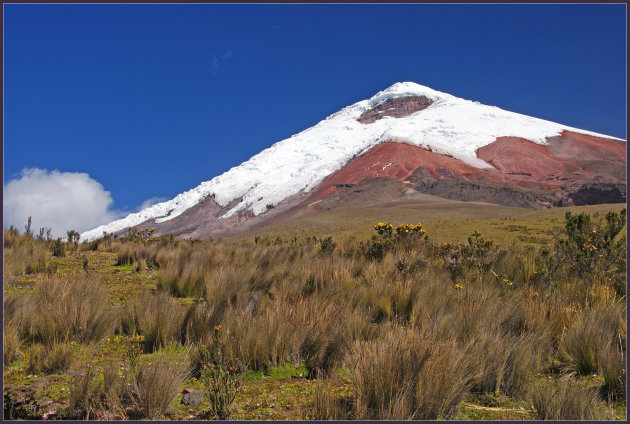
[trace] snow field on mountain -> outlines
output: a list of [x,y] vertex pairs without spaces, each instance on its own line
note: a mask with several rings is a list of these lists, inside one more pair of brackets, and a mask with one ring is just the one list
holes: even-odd
[[[242,199],[222,217],[228,217],[240,211],[250,210],[256,215],[266,211],[268,205],[276,205],[290,196],[315,188],[328,176],[342,168],[348,161],[379,143],[391,140],[401,141],[453,157],[478,168],[491,167],[476,156],[475,150],[495,141],[496,137],[507,136],[521,137],[543,145],[546,139],[566,130],[602,137],[606,136],[511,112],[459,98],[410,82],[397,83],[369,99],[358,102],[341,110],[310,128],[275,144],[238,166],[168,201],[160,203],[124,218],[83,233],[80,239],[90,240],[100,237],[104,232],[113,233],[152,219],[159,223],[173,219],[208,196],[213,196],[216,203],[223,207],[236,199]],[[368,125],[356,121],[363,112],[388,99],[407,96],[424,96],[434,101],[430,106],[407,117],[400,118],[384,117]]]

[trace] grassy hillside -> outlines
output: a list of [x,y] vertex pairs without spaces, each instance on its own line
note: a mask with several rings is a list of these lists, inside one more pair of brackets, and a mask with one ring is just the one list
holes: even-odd
[[182,241],[141,231],[120,239],[103,239],[79,245],[57,243],[12,230],[4,231],[4,344],[5,418],[144,419],[467,419],[625,419],[626,409],[626,334],[625,211],[622,204],[536,211],[490,205],[446,201],[420,205],[394,205],[366,210],[339,209],[319,214],[304,214],[221,241]]
[[598,215],[611,210],[618,212],[624,208],[624,204],[593,205],[537,210],[503,206],[494,204],[463,202],[443,199],[433,196],[426,196],[430,199],[424,202],[404,203],[395,203],[376,208],[341,208],[319,213],[306,213],[299,216],[287,218],[283,216],[263,226],[233,237],[236,240],[245,240],[257,236],[263,237],[300,238],[313,236],[320,237],[331,235],[340,241],[367,240],[372,236],[372,225],[377,222],[386,221],[396,225],[404,223],[421,223],[436,243],[465,241],[469,234],[475,230],[503,244],[515,243],[540,247],[549,244],[562,228],[566,211],[574,213],[582,212]]

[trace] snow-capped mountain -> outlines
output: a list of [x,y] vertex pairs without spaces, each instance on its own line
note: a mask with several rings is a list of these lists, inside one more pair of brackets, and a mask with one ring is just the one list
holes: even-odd
[[[185,215],[196,224],[210,226],[216,231],[237,225],[242,221],[267,214],[280,204],[294,206],[318,192],[321,198],[324,183],[338,174],[343,176],[327,194],[365,179],[380,177],[410,178],[414,171],[438,160],[455,161],[466,168],[465,175],[480,175],[472,178],[475,182],[492,180],[493,187],[514,175],[537,179],[544,177],[563,182],[569,177],[557,175],[558,167],[555,162],[546,163],[549,170],[530,172],[526,169],[513,172],[509,168],[522,166],[521,161],[507,160],[522,145],[536,158],[539,153],[551,160],[572,160],[611,161],[625,169],[625,141],[463,99],[410,82],[397,83],[366,100],[360,101],[333,114],[314,126],[277,143],[238,166],[168,201],[160,203],[124,218],[83,233],[80,239],[88,240],[143,224],[160,228],[160,232],[177,232],[176,218]],[[578,178],[580,183],[595,182],[623,184],[625,197],[625,171],[622,179],[617,168],[615,178],[603,177],[590,168],[586,172],[583,164],[572,164],[565,171],[589,178]],[[341,170],[364,157],[370,157],[370,152],[379,145],[379,159],[373,158],[360,166],[375,167],[374,159],[382,171],[365,174],[365,178],[347,175]],[[407,173],[400,171],[399,160],[406,161],[419,154],[418,162],[406,164]],[[439,178],[440,169],[453,173],[454,162],[428,173]],[[191,210],[204,204],[212,209],[210,214]],[[405,152],[392,153],[391,142]],[[578,145],[582,147],[567,156],[563,151],[570,152]],[[601,149],[605,159],[596,157]],[[385,163],[386,156],[391,156],[392,161]],[[576,166],[585,172],[574,171]]]

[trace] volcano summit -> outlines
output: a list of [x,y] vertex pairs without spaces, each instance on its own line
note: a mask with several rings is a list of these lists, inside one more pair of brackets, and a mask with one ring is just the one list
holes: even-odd
[[233,234],[250,228],[280,214],[299,211],[312,213],[338,207],[361,207],[399,199],[413,199],[414,195],[429,194],[457,200],[480,201],[512,206],[539,208],[626,201],[626,141],[511,112],[463,99],[410,82],[402,82],[341,110],[308,129],[277,143],[238,166],[172,199],[81,234],[81,240],[92,240],[106,233],[117,233],[133,227],[156,227],[156,235],[170,233],[184,237],[203,238]]

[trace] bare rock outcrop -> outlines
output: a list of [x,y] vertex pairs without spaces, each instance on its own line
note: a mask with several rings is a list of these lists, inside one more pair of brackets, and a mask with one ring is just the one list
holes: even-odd
[[380,119],[385,116],[389,116],[397,118],[409,116],[414,113],[425,109],[433,103],[432,100],[424,96],[408,96],[389,99],[379,104],[364,112],[357,120],[361,123],[368,124]]

